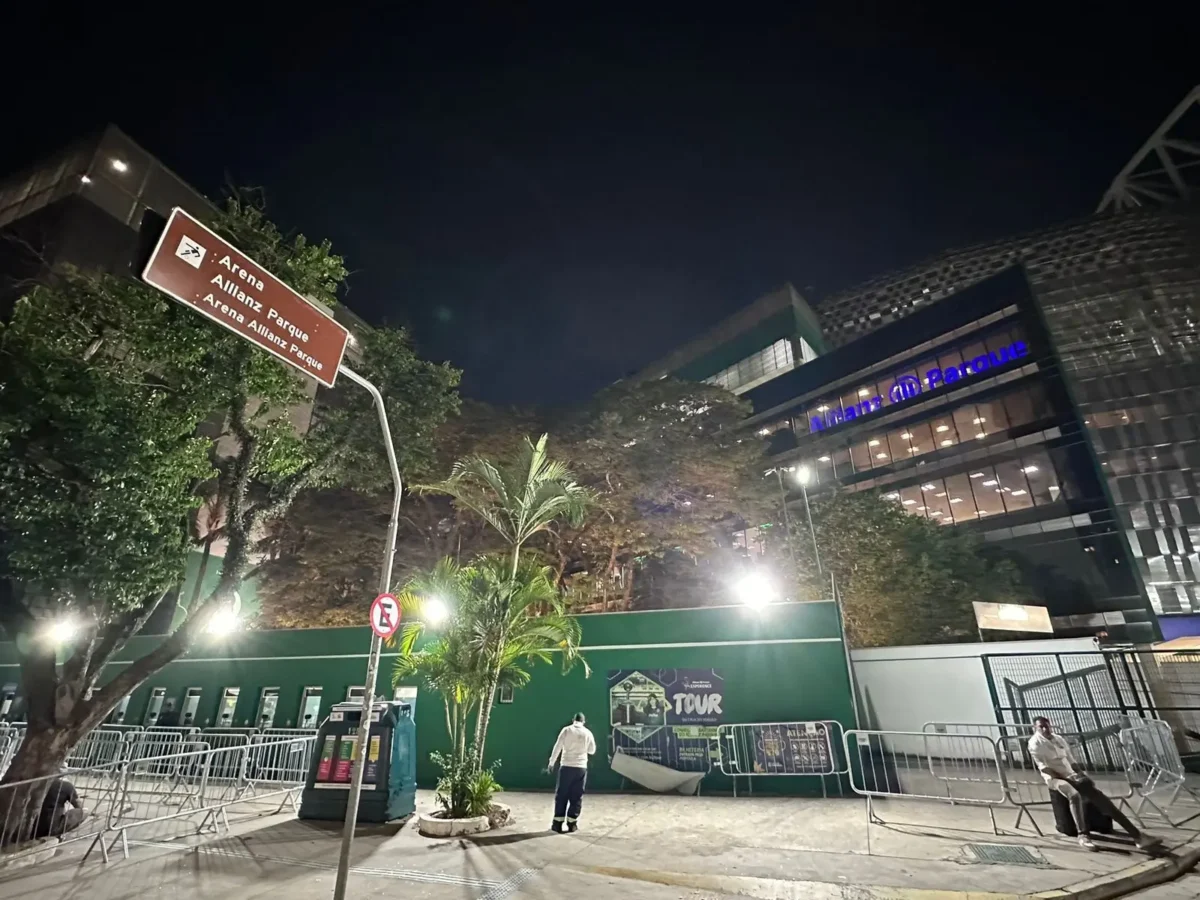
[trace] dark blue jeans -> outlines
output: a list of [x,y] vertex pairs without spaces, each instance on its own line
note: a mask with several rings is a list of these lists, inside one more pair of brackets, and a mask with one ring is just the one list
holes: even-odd
[[555,802],[554,825],[559,826],[565,823],[571,825],[576,823],[581,811],[582,800],[585,789],[587,772],[586,768],[560,766],[558,775]]

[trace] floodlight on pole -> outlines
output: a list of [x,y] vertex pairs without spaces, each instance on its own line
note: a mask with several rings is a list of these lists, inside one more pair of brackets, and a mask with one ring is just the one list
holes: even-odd
[[46,634],[51,643],[57,646],[63,645],[71,641],[77,633],[78,625],[73,619],[64,617],[51,622],[47,627]]
[[450,613],[448,605],[442,598],[435,596],[423,599],[421,606],[422,616],[427,624],[434,627],[441,626],[448,618]]
[[740,602],[749,607],[757,608],[778,601],[778,591],[771,579],[761,572],[751,572],[742,576],[734,585],[735,595]]

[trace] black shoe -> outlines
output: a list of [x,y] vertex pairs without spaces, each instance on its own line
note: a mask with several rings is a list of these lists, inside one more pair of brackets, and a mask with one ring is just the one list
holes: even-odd
[[575,823],[569,823],[567,826],[567,833],[574,833],[578,831],[578,825]]
[[562,825],[556,822],[552,824],[550,830],[555,833],[559,833],[560,834],[564,833]]

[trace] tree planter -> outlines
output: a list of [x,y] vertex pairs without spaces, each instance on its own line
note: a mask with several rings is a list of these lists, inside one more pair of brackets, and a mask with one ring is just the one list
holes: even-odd
[[489,819],[487,815],[474,817],[458,819],[445,818],[441,811],[433,813],[419,815],[417,824],[418,830],[422,835],[433,837],[450,837],[482,833],[490,829]]

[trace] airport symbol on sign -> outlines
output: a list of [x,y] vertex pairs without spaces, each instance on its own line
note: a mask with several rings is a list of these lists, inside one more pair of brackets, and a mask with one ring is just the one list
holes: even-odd
[[380,637],[385,639],[392,636],[399,628],[401,621],[401,612],[399,603],[393,595],[384,593],[378,596],[372,603],[370,613],[371,625],[375,633]]
[[194,268],[199,268],[206,254],[206,248],[193,239],[185,235],[181,237],[180,242],[176,250],[176,256],[182,259]]

